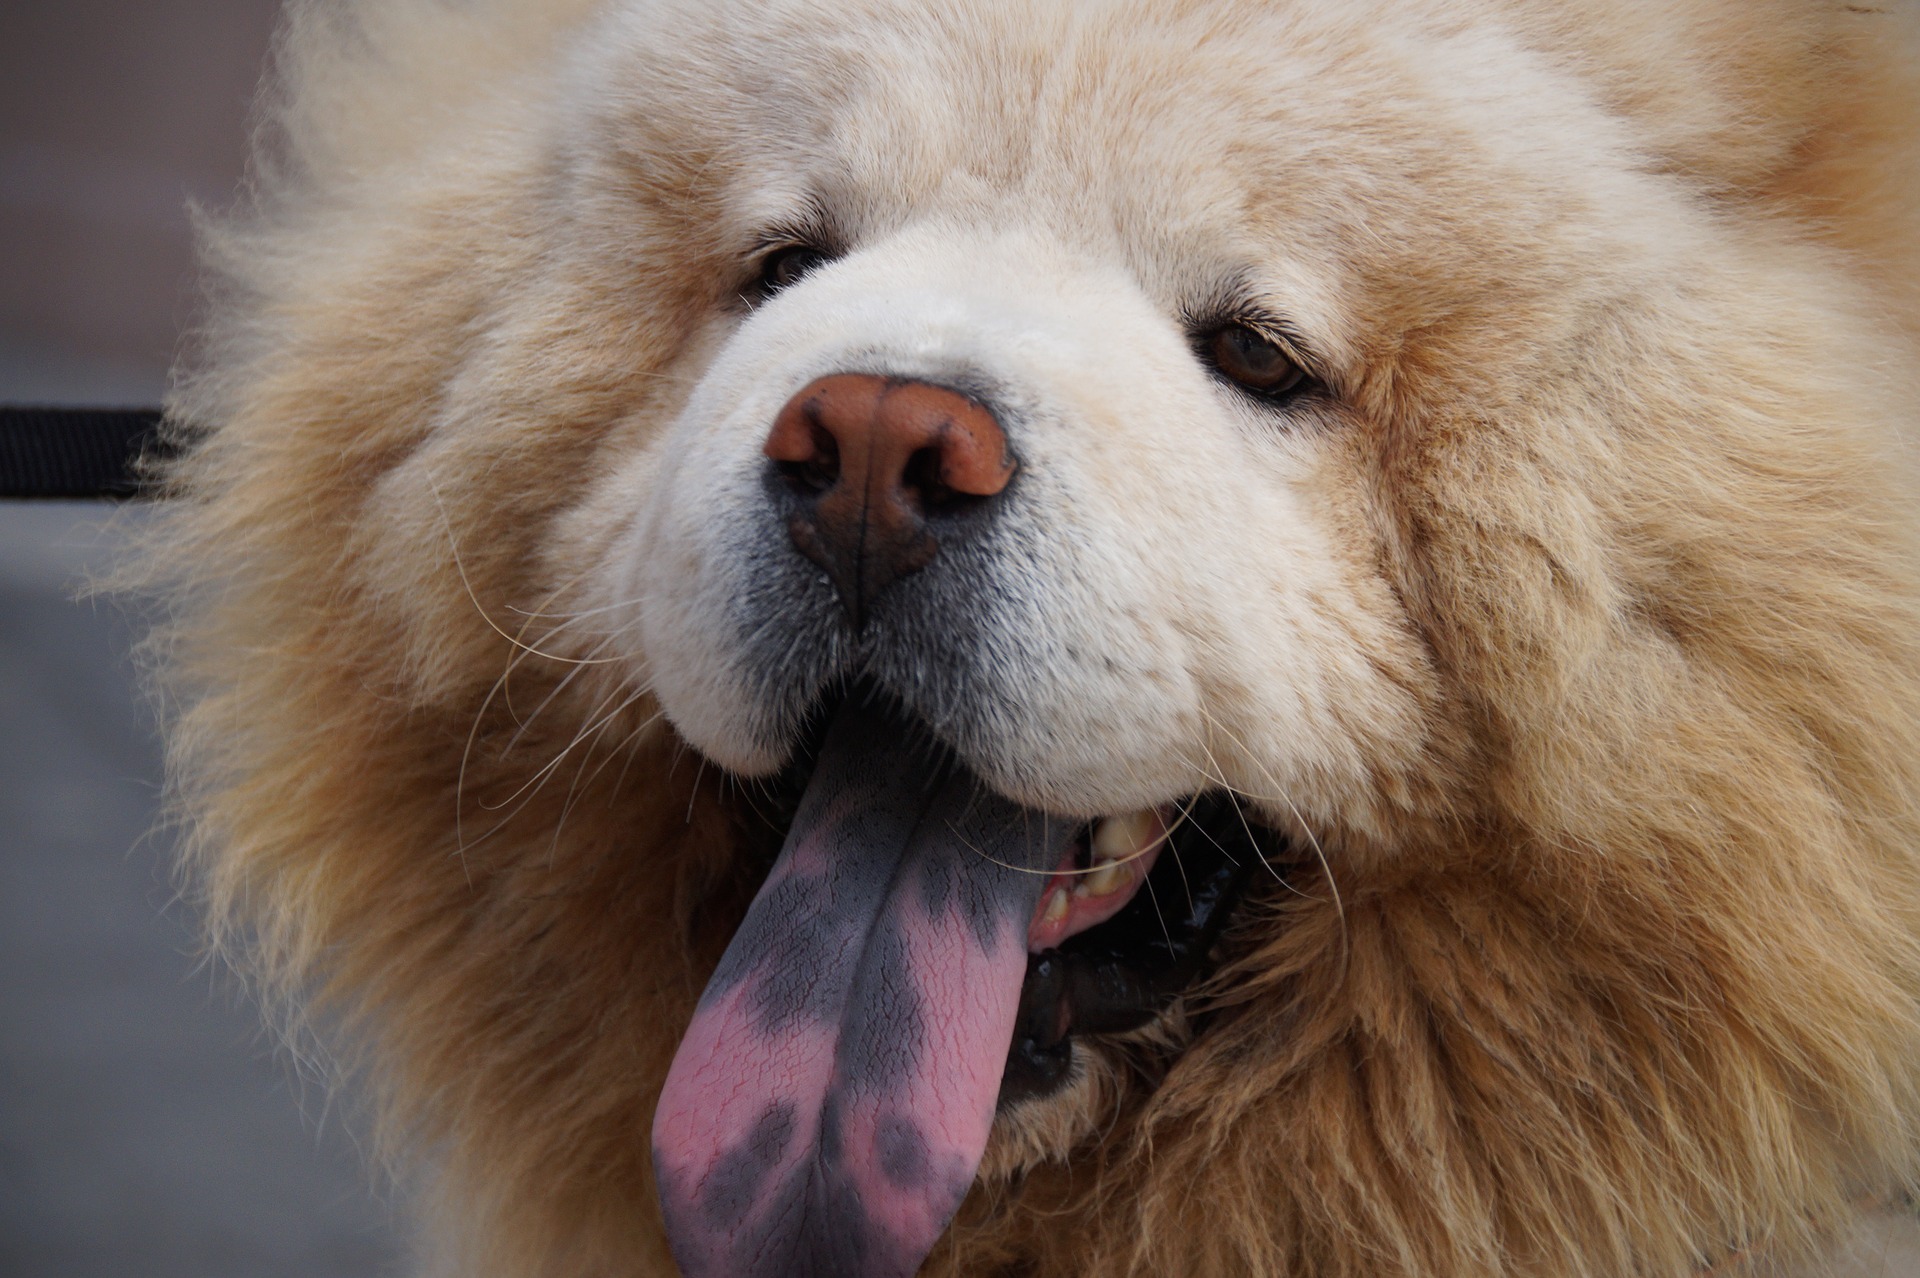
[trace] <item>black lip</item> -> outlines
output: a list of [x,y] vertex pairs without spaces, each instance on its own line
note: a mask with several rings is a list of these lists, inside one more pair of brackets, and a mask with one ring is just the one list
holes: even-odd
[[1249,820],[1230,795],[1212,791],[1185,804],[1145,885],[1113,919],[1068,939],[1060,947],[1030,956],[999,1100],[1000,1107],[1050,1095],[1065,1086],[1070,1078],[1074,1036],[1123,1034],[1149,1024],[1207,970],[1209,958],[1257,866],[1280,867],[1285,838]]

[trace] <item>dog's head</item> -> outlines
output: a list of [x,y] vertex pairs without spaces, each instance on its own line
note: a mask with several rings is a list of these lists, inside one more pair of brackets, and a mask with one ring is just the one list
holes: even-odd
[[[1279,949],[1282,918],[1333,939],[1341,889],[1391,891],[1415,881],[1553,883],[1600,915],[1648,844],[1711,838],[1702,796],[1767,761],[1802,799],[1840,784],[1805,750],[1884,732],[1806,691],[1886,679],[1860,645],[1833,662],[1834,575],[1861,582],[1849,627],[1893,597],[1874,433],[1846,430],[1885,389],[1827,377],[1874,342],[1819,248],[1738,209],[1809,127],[1726,83],[1692,90],[1601,59],[1570,71],[1571,22],[1455,21],[1447,5],[869,4],[617,4],[432,139],[359,170],[308,146],[334,204],[269,210],[291,255],[257,254],[256,285],[325,304],[232,330],[204,414],[240,421],[202,451],[203,483],[236,482],[265,456],[340,493],[293,513],[229,494],[198,546],[250,521],[312,572],[259,574],[252,615],[351,606],[364,631],[339,687],[376,691],[355,729],[370,739],[445,719],[473,730],[434,738],[460,791],[489,776],[513,800],[591,733],[687,748],[785,849],[756,863],[746,837],[676,879],[681,919],[742,873],[756,893],[673,1061],[654,1134],[668,1221],[690,1272],[790,1272],[911,1272],[973,1180],[999,1113],[998,1171],[1071,1155],[1148,1079],[1238,1065],[1250,1104],[1278,1018],[1222,1009],[1311,1004],[1293,978],[1340,985],[1344,947]],[[498,728],[502,631],[538,697],[532,740],[559,724],[561,755],[529,760],[527,704]],[[593,770],[611,805],[669,782],[663,753],[638,772]],[[528,863],[573,839],[618,840],[567,802],[557,815],[597,834],[529,833]],[[1758,64],[1800,47],[1782,11],[1778,42],[1741,47]],[[444,796],[448,774],[422,763],[408,793]],[[1781,681],[1783,652],[1823,673]],[[471,746],[508,742],[484,769]]]
[[[685,387],[647,438],[616,457],[567,524],[585,580],[575,597],[628,685],[648,688],[686,742],[737,777],[798,774],[785,855],[762,888],[677,1058],[654,1130],[664,1197],[682,1265],[731,1273],[749,1253],[783,1273],[803,1254],[827,1269],[911,1272],[973,1180],[998,1102],[1023,1157],[1062,1152],[1097,1120],[1098,1034],[1149,1032],[1197,976],[1246,877],[1284,878],[1286,856],[1434,819],[1459,735],[1392,558],[1409,534],[1382,481],[1383,435],[1363,354],[1387,341],[1365,299],[1439,257],[1436,228],[1369,227],[1385,243],[1370,260],[1342,246],[1366,187],[1390,179],[1416,204],[1440,198],[1408,174],[1329,172],[1325,157],[1354,117],[1289,107],[1285,84],[1303,76],[1357,111],[1380,68],[1309,55],[1276,75],[1266,51],[1298,42],[1288,23],[1046,12],[1025,30],[885,7],[826,34],[797,14],[724,17],[664,53],[616,26],[583,82],[682,85],[673,104],[596,95],[584,104],[568,178],[685,217],[681,149],[703,155],[700,245],[709,292],[671,369]],[[1463,173],[1461,198],[1494,204],[1501,156],[1444,157],[1462,122],[1412,139],[1394,165]],[[1430,293],[1431,323],[1512,323],[1465,274]],[[1521,200],[1566,200],[1578,175],[1541,174]],[[1469,110],[1516,111],[1516,89],[1486,80]],[[1519,247],[1560,272],[1562,249],[1518,235]],[[1029,59],[1052,63],[1014,91],[1006,77]],[[709,73],[730,56],[755,70],[738,80]],[[695,129],[659,133],[668,109]]]

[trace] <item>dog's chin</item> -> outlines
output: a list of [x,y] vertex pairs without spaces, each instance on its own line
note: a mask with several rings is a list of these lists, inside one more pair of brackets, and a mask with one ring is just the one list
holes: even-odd
[[1122,1100],[1127,1082],[1127,1069],[1119,1048],[1089,1041],[1073,1045],[1070,1079],[1054,1093],[1000,1107],[979,1171],[978,1179],[988,1185],[1013,1181],[1041,1164],[1066,1162],[1076,1150],[1085,1147],[1108,1125]]
[[1123,1035],[1081,1038],[1071,1044],[1071,1067],[1066,1081],[1050,1094],[1001,1105],[977,1176],[984,1185],[1011,1183],[1043,1164],[1064,1164],[1110,1129],[1130,1093],[1145,1094],[1194,1044],[1194,1021],[1186,1014],[1186,999],[1180,998],[1145,1027]]

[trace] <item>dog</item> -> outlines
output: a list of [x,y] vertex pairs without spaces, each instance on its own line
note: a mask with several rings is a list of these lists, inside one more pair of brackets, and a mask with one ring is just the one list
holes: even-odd
[[290,10],[247,194],[203,231],[210,301],[170,409],[185,450],[140,573],[168,608],[154,641],[191,875],[213,929],[291,1032],[319,1034],[419,1184],[437,1272],[497,1275],[1283,1275],[1289,1278],[1670,1278],[1896,1265],[1920,1151],[1920,495],[1912,465],[1920,304],[1920,14],[1897,0],[1059,0],[341,2]]

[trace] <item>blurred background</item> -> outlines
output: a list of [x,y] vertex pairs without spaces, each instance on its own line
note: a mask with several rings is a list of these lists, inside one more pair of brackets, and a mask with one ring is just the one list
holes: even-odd
[[[374,1191],[344,1120],[262,1032],[228,976],[202,959],[190,911],[176,903],[168,840],[155,832],[160,756],[126,659],[137,626],[114,605],[74,600],[89,565],[104,565],[138,511],[77,503],[0,503],[0,1275],[69,1278],[362,1278],[401,1271],[394,1212]],[[241,170],[249,109],[275,27],[276,0],[0,0],[0,403],[158,404],[180,330],[193,312],[189,201],[218,209],[230,200]]]

